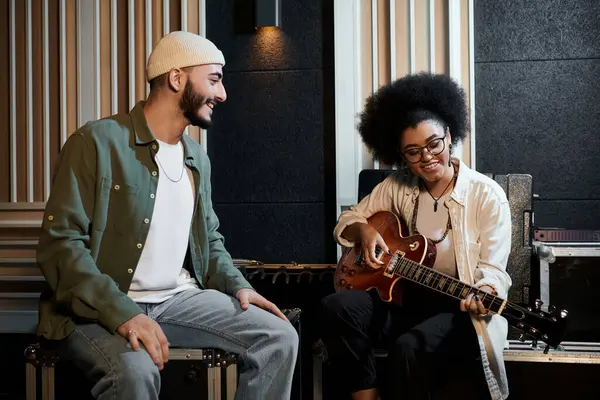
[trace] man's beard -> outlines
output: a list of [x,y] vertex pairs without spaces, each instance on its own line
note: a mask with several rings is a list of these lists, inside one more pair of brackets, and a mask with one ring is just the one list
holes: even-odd
[[212,124],[212,120],[202,119],[198,117],[198,111],[209,99],[204,98],[196,93],[195,93],[189,80],[187,82],[179,104],[180,108],[191,125],[206,129],[210,128]]

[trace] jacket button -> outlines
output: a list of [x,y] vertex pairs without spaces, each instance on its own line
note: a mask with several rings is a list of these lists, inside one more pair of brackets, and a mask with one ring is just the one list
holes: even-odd
[[142,244],[140,243],[138,243],[137,246],[138,249],[141,249],[142,248]]
[[157,172],[156,171],[152,171],[152,176],[156,176],[157,174]]
[[119,190],[120,189],[120,185],[116,184],[114,187],[115,190]]
[[131,274],[133,273],[133,269],[129,268],[131,269],[128,269],[128,273]]
[[149,223],[149,219],[147,218],[145,218],[144,221],[144,223],[147,223],[145,224]]
[[154,199],[155,197],[155,195],[154,194],[150,194],[150,198]]

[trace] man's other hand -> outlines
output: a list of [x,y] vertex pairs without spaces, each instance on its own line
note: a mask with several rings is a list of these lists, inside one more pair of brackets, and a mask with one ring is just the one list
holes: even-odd
[[236,294],[236,298],[240,301],[242,310],[247,310],[250,304],[252,304],[264,309],[270,311],[276,315],[283,320],[288,321],[286,317],[279,309],[276,305],[266,299],[255,291],[251,289],[244,288],[239,290]]
[[167,339],[158,323],[144,314],[138,314],[117,328],[117,332],[122,336],[128,339],[134,351],[138,351],[140,347],[140,340],[145,347],[154,362],[161,371],[164,367],[164,363],[168,362],[169,348]]

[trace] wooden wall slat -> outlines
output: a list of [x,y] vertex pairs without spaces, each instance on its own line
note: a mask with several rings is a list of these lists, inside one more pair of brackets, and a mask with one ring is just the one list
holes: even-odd
[[44,161],[44,127],[43,123],[44,103],[43,77],[44,73],[43,62],[43,7],[44,5],[42,0],[31,0],[32,6],[32,61],[32,86],[33,148],[34,159],[32,163],[34,183],[33,187],[34,191],[34,201],[43,201]]
[[448,20],[448,7],[447,0],[436,0],[435,5],[435,19],[436,23],[435,36],[435,72],[445,74],[449,73],[449,62],[448,29],[449,25]]
[[153,23],[153,47],[155,47],[158,42],[163,35],[163,4],[162,0],[153,0],[153,11],[152,15]]
[[[468,0],[461,1],[461,23],[460,30],[461,52],[464,56],[461,66],[461,83],[465,91],[467,102],[468,104],[475,99],[470,99],[470,77],[469,42],[469,23],[468,25],[469,9]],[[471,164],[470,149],[470,141],[468,138],[463,141],[463,160],[469,165]]]
[[15,1],[15,19],[16,27],[15,31],[16,61],[16,93],[17,115],[17,193],[17,201],[22,202],[27,202],[27,197],[27,128],[26,109],[27,111],[27,98],[26,75],[22,72],[27,70],[26,57],[26,1]]
[[67,135],[72,134],[77,128],[77,56],[76,52],[77,46],[77,0],[66,0],[66,58],[67,102]]
[[111,115],[111,90],[111,42],[110,38],[111,32],[111,1],[105,0],[100,2],[100,71],[101,86],[101,114],[103,118]]
[[10,19],[9,0],[0,0],[0,39],[0,73],[0,87],[5,88],[5,90],[0,91],[0,202],[6,202],[10,201],[10,185],[11,181],[10,176],[11,171],[10,166],[10,59]]
[[146,98],[145,77],[145,68],[146,62],[145,51],[146,47],[145,38],[145,0],[135,0],[136,17],[135,18],[135,40],[136,44],[135,53],[135,66],[136,74],[135,78],[136,86],[136,102]]
[[378,69],[378,80],[380,86],[390,82],[390,72],[391,68],[390,61],[390,39],[389,35],[390,25],[390,20],[388,2],[390,0],[378,0],[377,8],[378,16],[378,30],[377,34],[378,38],[378,52],[379,56]]
[[169,32],[181,30],[181,5],[179,0],[170,0],[169,9],[170,13],[169,18],[170,27],[169,25]]
[[118,71],[118,107],[119,113],[125,113],[129,111],[129,101],[128,86],[129,88],[128,53],[128,1],[117,1],[117,18],[118,24],[117,37]]
[[362,0],[360,6],[360,20],[361,32],[356,36],[360,38],[361,66],[361,75],[362,92],[365,99],[373,91],[372,78],[373,71],[372,66],[372,42],[371,38],[372,32],[371,20],[372,16],[371,7],[371,0]]
[[[199,18],[199,5],[197,1],[187,0],[188,12],[188,31],[190,32],[199,33],[199,27],[200,23]],[[188,133],[190,137],[197,141],[200,141],[200,130],[198,127],[190,126],[188,128]]]
[[50,160],[49,165],[51,178],[61,145],[60,132],[61,128],[60,121],[61,104],[60,101],[60,37],[60,5],[59,0],[48,0],[49,7],[48,12],[48,19],[49,25],[48,29],[49,37],[49,91],[50,133]]
[[197,1],[187,0],[188,12],[188,32],[199,33],[199,22],[198,18],[199,14],[198,9],[199,11],[199,5]]
[[409,28],[410,30],[409,21],[409,0],[397,0],[395,5],[396,53],[396,79],[406,75],[410,72],[410,57]]
[[415,47],[415,57],[416,55],[415,63],[416,71],[429,71],[430,67],[429,50],[430,37],[429,32],[429,1],[420,1],[414,1],[415,11],[415,43],[417,44]]

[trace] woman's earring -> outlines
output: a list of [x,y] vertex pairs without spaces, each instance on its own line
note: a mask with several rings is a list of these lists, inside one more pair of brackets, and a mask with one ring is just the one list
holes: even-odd
[[452,152],[452,143],[449,143],[449,155],[450,155],[449,159],[448,166],[452,166],[452,160],[451,156]]

